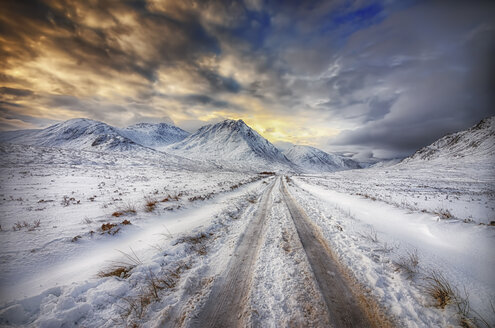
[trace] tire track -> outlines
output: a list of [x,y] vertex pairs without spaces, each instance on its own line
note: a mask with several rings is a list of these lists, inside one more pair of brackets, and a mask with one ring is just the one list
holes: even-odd
[[224,274],[216,279],[213,285],[212,290],[208,298],[196,317],[192,319],[188,325],[190,327],[241,327],[246,316],[246,305],[250,292],[253,269],[256,260],[264,237],[264,231],[267,211],[272,200],[271,194],[274,187],[279,183],[280,179],[276,179],[263,195],[260,201],[260,205],[255,217],[250,222],[240,239]]
[[365,310],[359,304],[360,302],[356,298],[349,283],[343,275],[338,263],[334,258],[330,249],[320,232],[315,228],[307,215],[290,194],[284,181],[282,181],[280,188],[285,202],[296,227],[297,232],[307,256],[308,260],[324,299],[328,310],[329,319],[333,326],[338,327],[374,327],[373,323],[369,320]]

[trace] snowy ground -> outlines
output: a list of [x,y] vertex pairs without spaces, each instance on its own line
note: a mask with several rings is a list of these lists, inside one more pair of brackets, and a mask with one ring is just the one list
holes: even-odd
[[315,176],[314,182],[327,188],[344,193],[358,195],[374,200],[378,200],[400,208],[404,208],[414,211],[421,211],[435,214],[442,218],[460,220],[469,223],[479,223],[488,224],[495,219],[495,165],[491,162],[476,162],[474,158],[472,163],[465,163],[461,166],[443,161],[430,163],[426,162],[405,165],[401,164],[387,168],[345,171],[328,174],[324,180],[321,176]]
[[[252,279],[247,305],[247,325],[268,327],[291,326],[327,326],[324,301],[280,190],[281,178],[259,174],[223,171],[213,166],[192,161],[182,166],[174,157],[164,158],[153,153],[143,156],[3,145],[0,149],[0,221],[1,227],[0,326],[65,327],[102,327],[125,326],[161,327],[188,325],[208,299],[216,279],[224,273],[246,228],[259,211],[262,195],[269,194],[264,232],[259,237],[262,246],[252,267]],[[431,272],[439,272],[473,308],[464,314],[484,327],[481,317],[493,325],[495,318],[489,302],[495,299],[495,261],[491,253],[494,247],[495,229],[488,224],[494,220],[494,179],[486,167],[467,171],[449,167],[399,167],[348,171],[322,175],[293,176],[290,180],[289,191],[315,224],[344,265],[362,286],[364,292],[373,296],[395,321],[405,327],[460,326],[460,317],[455,303],[439,309],[424,290]],[[418,264],[409,272],[398,265],[410,259],[410,254],[418,254]]]
[[[495,244],[495,228],[480,223],[492,221],[494,217],[493,180],[473,179],[465,174],[448,170],[438,172],[388,168],[384,169],[340,172],[323,177],[309,176],[293,177],[293,190],[308,213],[320,227],[345,264],[352,270],[362,284],[371,289],[373,293],[403,323],[409,327],[444,326],[458,324],[457,306],[447,306],[443,311],[435,308],[433,300],[425,294],[425,288],[433,272],[441,273],[462,298],[469,301],[472,311],[468,315],[482,327],[486,326],[482,321],[495,324],[495,314],[492,303],[495,298],[495,260],[492,254]],[[411,264],[411,254],[417,254],[419,264],[410,266],[413,272],[399,268],[398,263]],[[454,214],[449,219],[441,215],[442,210]],[[460,214],[473,213],[468,218]]]

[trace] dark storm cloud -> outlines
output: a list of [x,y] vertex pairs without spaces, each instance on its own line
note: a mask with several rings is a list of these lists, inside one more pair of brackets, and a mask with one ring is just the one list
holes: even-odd
[[32,95],[33,93],[31,90],[21,89],[5,87],[0,87],[0,95],[8,95],[18,97],[24,97]]
[[[422,5],[392,16],[382,24],[355,34],[345,49],[344,53],[348,59],[346,64],[358,68],[362,74],[357,81],[356,93],[373,88],[372,81],[362,84],[362,77],[366,75],[375,76],[375,85],[380,85],[389,90],[397,92],[397,96],[391,103],[375,106],[388,108],[386,115],[351,130],[344,131],[330,142],[335,145],[346,145],[365,146],[383,151],[406,155],[446,134],[468,127],[483,118],[494,114],[493,83],[493,67],[495,31],[494,26],[490,19],[495,11],[492,4],[484,3],[473,6],[461,3],[436,3]],[[329,110],[347,112],[350,108],[337,106]],[[350,57],[355,53],[360,53],[355,57]]]

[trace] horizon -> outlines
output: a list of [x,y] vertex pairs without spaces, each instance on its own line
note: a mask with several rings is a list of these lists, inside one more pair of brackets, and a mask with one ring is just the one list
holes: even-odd
[[492,21],[495,5],[486,1],[469,2],[377,1],[369,3],[338,1],[319,1],[309,4],[250,1],[213,1],[202,3],[147,1],[100,3],[96,5],[69,0],[50,2],[39,0],[30,3],[2,2],[0,16],[1,37],[0,50],[5,59],[0,69],[0,130],[43,128],[72,118],[85,117],[121,127],[139,123],[171,123],[189,132],[196,131],[199,127],[229,119],[240,119],[275,145],[299,144],[315,147],[328,152],[353,154],[357,158],[402,158],[448,134],[468,128],[482,119],[493,115],[494,66],[491,58],[495,44],[495,25]]
[[[324,152],[336,154],[343,157],[352,159],[359,163],[363,164],[368,163],[368,164],[383,161],[402,159],[409,157],[421,149],[429,145],[425,145],[422,147],[417,149],[410,154],[403,156],[387,158],[382,158],[370,157],[364,160],[356,158],[352,158],[354,154],[343,151],[343,152]],[[50,125],[46,128],[50,127],[54,125],[63,123],[74,120],[89,120],[100,123],[103,123],[116,128],[123,129],[130,127],[141,124],[165,124],[170,126],[179,127],[171,122],[137,122],[127,126],[113,126],[110,124],[105,122],[83,117],[78,117]],[[270,142],[262,133],[253,128],[242,119],[230,119],[228,118],[223,120],[216,123],[209,123],[204,125],[193,131],[182,130],[187,132],[192,135],[199,131],[202,127],[214,125],[218,123],[229,121],[239,122],[240,121],[258,133],[262,137],[266,139]],[[282,143],[282,144],[275,142],[271,143],[283,153],[293,147],[299,146],[315,148],[318,150],[323,150],[317,147],[311,145],[303,144]],[[11,131],[21,131],[24,129],[18,129],[16,130],[8,130]],[[479,122],[486,119],[490,117],[486,117]],[[39,128],[39,130],[45,129],[43,128]]]

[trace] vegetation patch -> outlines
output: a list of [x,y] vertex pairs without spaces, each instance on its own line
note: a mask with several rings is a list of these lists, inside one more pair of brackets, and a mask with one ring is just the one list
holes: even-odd
[[184,237],[179,239],[178,240],[175,244],[176,245],[182,243],[187,243],[191,246],[191,250],[195,251],[198,255],[206,255],[207,253],[207,248],[205,244],[204,246],[204,243],[207,239],[213,235],[212,233],[206,234],[203,232],[197,235]]
[[124,208],[117,210],[114,212],[112,214],[113,217],[121,217],[119,216],[127,215],[136,214],[137,212],[134,206],[130,204],[127,204]]
[[103,223],[101,227],[102,234],[108,233],[106,234],[114,235],[120,231],[120,229],[117,224],[113,223]]
[[98,272],[97,276],[101,278],[108,277],[112,277],[112,276],[124,279],[129,277],[130,275],[130,271],[135,267],[133,266],[116,266],[116,267],[108,269],[108,270]]
[[448,305],[453,303],[456,298],[456,292],[455,287],[453,287],[444,275],[437,271],[431,271],[424,279],[426,283],[424,288],[426,293],[430,296],[435,300],[435,307],[443,309]]
[[407,257],[401,257],[398,261],[394,262],[394,264],[396,268],[396,272],[402,272],[406,275],[408,279],[412,279],[418,273],[419,257],[417,253],[417,250],[413,250],[415,251],[409,253],[409,251]]
[[170,195],[170,194],[163,198],[161,201],[162,202],[178,201],[182,195],[182,193],[178,193],[180,194]]
[[23,229],[25,229],[29,231],[33,231],[40,227],[40,219],[38,219],[29,224],[27,221],[19,221],[14,224],[12,228],[13,231],[19,231]]
[[145,198],[145,212],[147,212],[149,213],[154,211],[158,202],[157,200],[152,198],[148,196],[146,197]]

